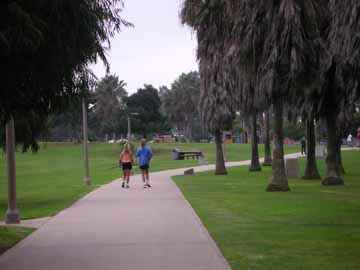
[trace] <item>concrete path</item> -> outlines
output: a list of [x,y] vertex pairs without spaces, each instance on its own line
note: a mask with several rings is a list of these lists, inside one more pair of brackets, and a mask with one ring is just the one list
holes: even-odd
[[[172,180],[171,176],[183,174],[185,169],[178,169],[151,174],[152,189],[143,189],[139,175],[132,177],[131,189],[121,189],[121,181],[116,181],[104,186],[89,194],[69,208],[63,211],[48,221],[35,232],[0,257],[0,270],[7,270],[97,270],[101,269],[110,270],[227,270],[229,266],[205,228],[187,201]],[[195,168],[196,172],[211,170],[215,166],[210,165]],[[228,166],[248,165],[249,161],[242,162],[229,162]],[[292,154],[287,157],[296,157],[300,154]]]

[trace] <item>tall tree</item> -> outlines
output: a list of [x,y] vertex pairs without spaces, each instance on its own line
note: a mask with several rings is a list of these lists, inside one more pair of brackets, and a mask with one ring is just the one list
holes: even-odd
[[[12,114],[15,119],[26,119],[32,115],[45,116],[57,110],[64,110],[66,105],[83,91],[90,88],[94,81],[94,77],[88,68],[88,64],[96,62],[98,57],[109,67],[106,57],[106,52],[109,47],[111,37],[119,31],[121,27],[131,25],[120,17],[123,4],[121,0],[110,1],[106,0],[92,1],[93,0],[35,1],[9,0],[0,2],[0,71],[2,78],[2,82],[0,94],[0,122],[2,126]],[[34,139],[37,133],[34,129],[28,135]]]
[[301,178],[306,179],[319,179],[321,178],[317,167],[316,158],[316,142],[314,116],[313,118],[310,113],[306,119],[306,143],[307,141],[306,150],[306,156],[307,154],[305,169],[304,176]]
[[261,167],[259,159],[258,144],[257,124],[257,113],[255,112],[253,112],[251,116],[251,137],[252,153],[251,164],[249,170],[252,171],[261,171]]
[[229,129],[233,118],[235,114],[235,107],[232,87],[227,79],[223,67],[226,66],[225,57],[227,49],[224,43],[230,33],[230,28],[227,24],[227,20],[225,12],[226,6],[224,1],[214,0],[211,1],[207,0],[185,0],[181,12],[181,19],[183,23],[188,25],[196,32],[198,42],[197,55],[199,62],[199,70],[201,77],[200,110],[202,121],[207,128],[215,134],[216,152],[216,167],[215,174],[227,174],[224,159],[222,145],[222,131]]
[[195,133],[200,125],[197,123],[199,116],[198,108],[200,92],[200,76],[198,72],[194,71],[186,74],[184,73],[179,76],[172,84],[170,89],[166,90],[163,87],[160,91],[160,94],[162,101],[164,113],[168,116],[170,120],[175,126],[179,133],[185,134],[188,139],[193,139],[196,134]]
[[327,163],[326,175],[322,183],[325,185],[342,185],[344,182],[341,176],[341,169],[339,165],[339,146],[338,139],[339,131],[337,128],[336,121],[340,113],[355,103],[360,98],[359,77],[359,68],[360,58],[359,51],[360,47],[357,33],[360,33],[360,3],[355,0],[345,1],[347,2],[331,0],[322,2],[327,20],[324,24],[322,33],[326,44],[326,56],[324,54],[321,72],[323,84],[315,100],[310,100],[311,104],[316,108],[316,112],[323,118],[327,129],[327,152],[326,165]]
[[269,110],[266,110],[264,114],[264,130],[265,128],[264,135],[264,159],[263,166],[271,166],[272,164],[271,148],[270,135],[270,114]]
[[[303,89],[312,89],[317,82],[316,71],[319,65],[318,54],[319,46],[317,42],[320,37],[317,20],[316,1],[310,0],[302,1],[292,0],[270,1],[260,0],[258,1],[240,1],[231,9],[236,23],[234,28],[238,43],[238,52],[233,59],[239,59],[240,80],[244,81],[249,76],[253,76],[255,95],[257,99],[258,107],[264,104],[273,105],[274,117],[274,126],[273,133],[274,137],[273,158],[273,173],[267,191],[286,191],[290,190],[285,172],[283,141],[283,126],[284,104],[291,104],[299,95],[303,95]],[[252,62],[259,63],[256,73],[250,68]]]
[[150,133],[156,133],[168,129],[168,127],[163,125],[166,121],[160,110],[161,104],[159,93],[157,89],[151,85],[144,85],[144,88],[139,89],[136,93],[128,97],[126,102],[128,113],[137,113],[138,115],[132,121],[134,130],[142,134],[145,139]]
[[124,111],[125,109],[125,100],[128,94],[125,88],[126,84],[123,80],[119,80],[117,76],[108,74],[103,78],[99,82],[93,94],[93,99],[95,103],[94,110],[99,123],[100,123],[100,133],[103,134],[107,133],[108,134],[119,132],[118,126],[126,127],[126,116]]

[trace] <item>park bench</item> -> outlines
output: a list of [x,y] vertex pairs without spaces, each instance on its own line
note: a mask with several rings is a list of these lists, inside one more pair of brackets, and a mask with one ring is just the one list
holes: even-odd
[[203,156],[203,153],[200,151],[179,151],[178,149],[174,149],[173,152],[173,159],[175,160],[179,160],[190,159],[190,158],[199,160],[198,159]]

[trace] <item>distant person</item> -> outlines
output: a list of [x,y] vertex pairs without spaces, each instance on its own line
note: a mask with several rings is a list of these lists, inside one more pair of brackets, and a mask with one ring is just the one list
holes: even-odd
[[120,155],[119,161],[122,167],[123,173],[123,179],[122,188],[128,188],[130,187],[129,184],[132,167],[133,161],[133,156],[130,145],[127,142],[124,146],[123,150]]
[[144,184],[144,188],[150,188],[151,186],[149,182],[149,171],[150,161],[153,155],[151,148],[146,145],[146,140],[142,138],[141,143],[141,144],[136,153],[136,157],[138,158],[138,162],[140,170],[141,170],[143,182]]
[[357,144],[360,148],[360,128],[358,128],[357,133],[357,142],[358,140]]
[[301,145],[301,155],[305,155],[306,153],[306,138],[303,136],[300,141]]
[[348,146],[353,146],[352,143],[353,138],[352,134],[349,134],[347,138],[347,142]]

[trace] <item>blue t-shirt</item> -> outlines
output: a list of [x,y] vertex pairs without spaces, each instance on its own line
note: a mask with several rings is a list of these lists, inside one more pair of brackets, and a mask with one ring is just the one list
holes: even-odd
[[149,165],[151,157],[152,157],[152,150],[147,146],[143,146],[145,147],[139,147],[136,153],[136,157],[140,158],[139,159],[139,166]]

